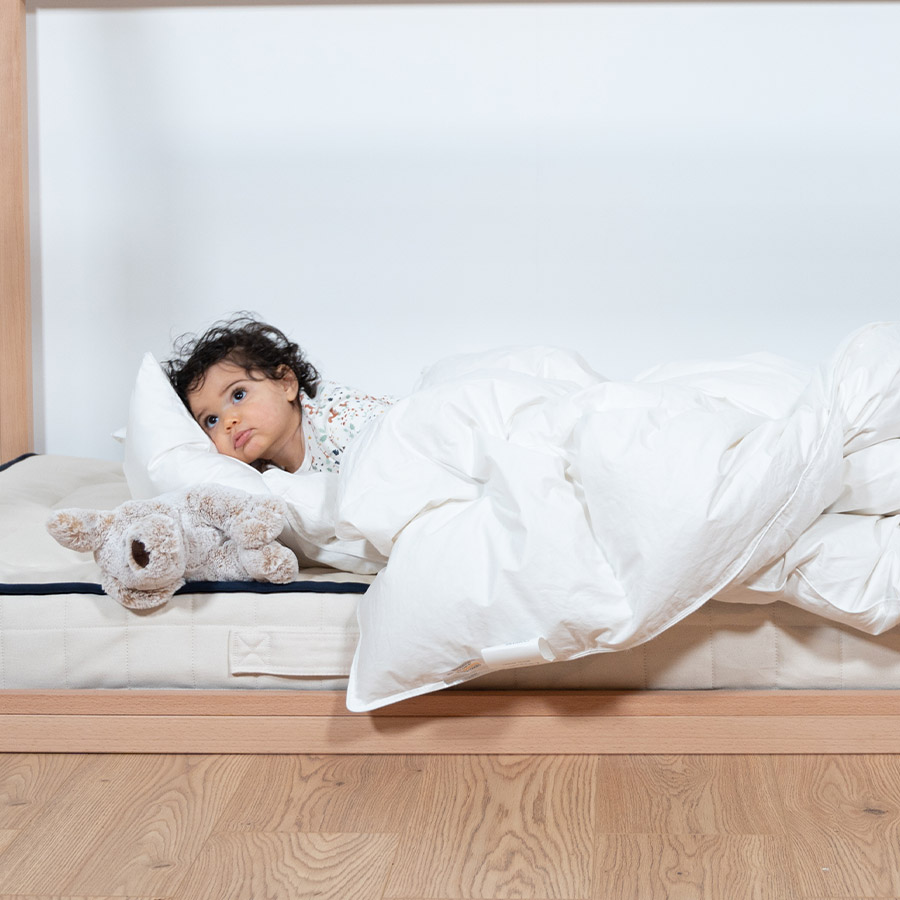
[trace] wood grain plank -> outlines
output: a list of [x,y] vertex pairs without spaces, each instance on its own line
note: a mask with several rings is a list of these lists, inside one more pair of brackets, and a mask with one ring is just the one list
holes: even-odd
[[592,897],[598,900],[692,900],[781,900],[795,896],[791,884],[789,859],[784,839],[773,836],[741,835],[662,835],[650,834],[616,835],[597,835],[597,864]]
[[424,764],[422,757],[403,755],[377,756],[283,756],[255,757],[216,826],[217,831],[255,831],[266,832],[287,831],[321,833],[359,832],[363,833],[402,832],[418,799]]
[[397,835],[355,834],[259,833],[223,832],[212,836],[180,887],[177,896],[194,900],[261,900],[294,900],[311,897],[327,900],[380,900],[387,872],[396,849]]
[[728,756],[692,756],[605,756],[598,761],[598,811],[596,828],[598,833],[713,834],[785,834],[783,812],[769,757],[740,755]]
[[0,877],[0,892],[25,894],[120,895],[163,894],[185,875],[248,764],[246,757],[102,756],[76,772],[70,789],[58,794],[41,819],[28,829],[4,854],[4,870]]
[[13,840],[19,836],[20,832],[14,829],[4,829],[0,831],[0,867],[2,867],[2,854],[4,850]]
[[86,763],[87,756],[74,754],[10,754],[0,756],[0,828],[25,829],[41,814],[46,804],[63,788],[78,769]]
[[84,860],[76,875],[67,882],[67,890],[72,893],[90,895],[108,893],[171,895],[198,854],[251,762],[248,757],[204,756],[200,757],[156,757],[151,772],[139,783],[127,782],[128,802],[121,805],[119,815],[102,830],[98,830],[96,843],[89,858]]
[[384,896],[388,898],[419,897],[466,898],[586,898],[590,889],[594,808],[595,758],[580,756],[541,756],[517,757],[458,756],[427,759],[420,802],[407,825]]
[[[24,834],[29,839],[16,841],[3,853],[3,865],[0,869],[0,894],[65,893],[63,884],[73,858],[78,858],[90,844],[92,824],[105,819],[115,807],[107,803],[114,795],[108,779],[104,782],[97,777],[103,766],[102,756],[90,760],[75,772],[66,791],[59,793]],[[42,869],[54,873],[52,883],[45,887],[40,882],[39,873]]]
[[797,884],[802,896],[865,897],[888,897],[900,894],[900,756],[841,756],[837,757],[786,757],[773,759],[774,770],[783,798],[786,823],[790,829]]

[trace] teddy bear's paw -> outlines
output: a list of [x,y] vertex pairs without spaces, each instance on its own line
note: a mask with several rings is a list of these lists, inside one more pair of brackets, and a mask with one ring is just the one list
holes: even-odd
[[54,513],[46,523],[48,531],[62,546],[83,552],[96,550],[102,545],[104,538],[114,519],[113,514],[102,510],[76,509],[62,509]]
[[272,544],[257,550],[244,550],[241,555],[243,563],[249,575],[255,580],[283,584],[297,580],[299,573],[299,566],[297,558],[291,550],[279,544]]
[[282,532],[285,522],[285,509],[283,501],[276,497],[268,497],[255,501],[232,525],[232,536],[240,545],[252,549],[259,549],[276,540]]

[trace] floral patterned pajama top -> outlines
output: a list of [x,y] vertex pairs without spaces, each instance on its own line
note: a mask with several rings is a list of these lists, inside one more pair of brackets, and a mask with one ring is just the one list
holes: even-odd
[[305,440],[305,455],[299,471],[316,471],[339,472],[344,451],[367,422],[385,412],[395,400],[389,397],[372,397],[332,381],[323,380],[319,384],[316,396],[312,398],[302,391],[299,397],[303,413],[301,425]]

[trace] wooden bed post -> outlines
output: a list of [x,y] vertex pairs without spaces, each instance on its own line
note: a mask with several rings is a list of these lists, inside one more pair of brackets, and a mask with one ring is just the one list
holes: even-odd
[[0,0],[0,461],[8,460],[33,449],[33,430],[31,352],[31,317],[29,289],[29,252],[28,229],[25,0]]

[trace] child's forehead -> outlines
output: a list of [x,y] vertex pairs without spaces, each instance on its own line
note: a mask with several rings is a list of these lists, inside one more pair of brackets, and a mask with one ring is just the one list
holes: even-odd
[[226,358],[215,363],[208,367],[204,373],[205,378],[216,377],[253,377],[253,371],[242,365],[232,360]]
[[246,379],[255,380],[260,380],[260,374],[254,372],[239,364],[229,360],[222,360],[211,365],[203,372],[201,377],[187,391],[188,395],[211,394],[222,390],[235,381]]

